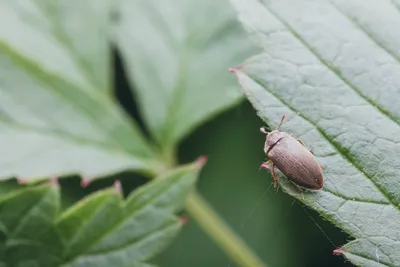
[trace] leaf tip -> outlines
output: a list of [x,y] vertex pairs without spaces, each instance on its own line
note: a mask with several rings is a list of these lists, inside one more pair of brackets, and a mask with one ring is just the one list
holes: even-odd
[[238,65],[240,66],[229,68],[228,67],[228,71],[235,74],[238,74],[238,72],[242,71],[243,65]]
[[185,225],[189,221],[189,217],[186,215],[182,215],[184,216],[179,217],[179,219],[178,219],[181,226]]
[[115,191],[119,194],[123,193],[122,192],[122,186],[120,181],[118,180],[117,179],[114,183],[113,188],[114,186]]
[[86,188],[90,183],[91,181],[92,180],[86,177],[83,177],[81,180],[81,184],[80,182],[81,187]]
[[55,175],[51,176],[50,175],[50,180],[49,178],[51,186],[56,187],[58,187],[59,186],[58,177]]
[[19,177],[18,179],[17,177],[17,182],[19,185],[23,185],[27,184],[27,179],[26,179]]
[[196,161],[195,163],[198,169],[202,169],[207,162],[208,158],[205,156],[200,156]]
[[333,255],[339,255],[343,254],[343,250],[341,248],[333,250]]

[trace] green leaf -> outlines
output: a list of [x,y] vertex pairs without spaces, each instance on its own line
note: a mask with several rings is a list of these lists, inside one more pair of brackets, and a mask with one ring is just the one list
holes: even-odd
[[61,234],[65,245],[65,249],[62,257],[64,262],[63,267],[70,266],[76,267],[83,266],[87,267],[94,266],[139,266],[131,264],[135,262],[144,262],[152,258],[167,246],[179,231],[181,225],[173,213],[181,209],[195,181],[198,170],[196,165],[191,165],[179,169],[155,180],[135,191],[127,200],[123,201],[118,193],[114,190],[99,192],[89,197],[63,214],[57,224],[57,228]]
[[48,233],[52,231],[53,222],[58,214],[59,208],[59,191],[57,186],[45,186],[25,189],[9,195],[1,200],[0,205],[0,241],[0,261],[15,266],[53,266],[61,261],[55,254],[58,249],[60,249],[60,244],[55,236],[46,240]]
[[110,47],[107,39],[109,18],[112,0],[69,1],[35,0],[24,4],[11,0],[0,1],[0,145],[5,156],[0,159],[0,178],[4,179],[14,176],[26,178],[54,175],[79,174],[89,178],[106,175],[125,169],[132,169],[153,172],[156,167],[153,152],[135,124],[129,119],[111,96],[110,87]]
[[146,263],[138,262],[136,262],[131,265],[128,266],[137,267],[156,267],[156,265],[154,265]]
[[232,0],[240,20],[262,50],[260,54],[252,57],[235,69],[239,82],[261,118],[272,126],[276,126],[283,114],[288,114],[282,130],[292,133],[313,150],[319,161],[328,166],[324,169],[325,185],[322,191],[305,191],[303,200],[290,183],[282,176],[281,185],[290,194],[298,198],[356,238],[335,252],[342,253],[355,264],[361,266],[400,266],[400,181],[399,134],[400,112],[397,105],[400,94],[400,31],[398,27],[400,17],[398,2],[382,1],[296,1],[286,0],[282,1]]
[[135,266],[140,267],[156,267],[156,265],[149,264],[145,263],[135,263],[131,266],[133,267],[133,266],[137,267]]
[[159,145],[165,148],[170,149],[197,126],[216,114],[239,102],[242,98],[241,92],[235,88],[234,81],[227,72],[228,67],[250,55],[250,43],[246,38],[235,19],[233,10],[229,6],[226,0],[187,1],[181,0],[168,0],[164,1],[150,0],[122,0],[120,8],[120,22],[116,30],[116,42],[121,51],[138,99],[138,103],[146,123]]
[[94,266],[98,267],[119,266],[152,266],[145,263],[156,255],[168,245],[180,229],[181,224],[175,215],[183,206],[189,193],[194,185],[199,169],[195,163],[176,170],[135,190],[125,201],[116,189],[110,189],[98,192],[87,197],[62,214],[58,215],[60,202],[58,186],[49,185],[33,187],[10,194],[0,201],[0,266],[16,266],[65,267]]

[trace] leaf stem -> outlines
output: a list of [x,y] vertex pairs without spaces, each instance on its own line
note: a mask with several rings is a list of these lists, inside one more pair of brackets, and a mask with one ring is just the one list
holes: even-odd
[[162,160],[164,163],[166,168],[168,169],[172,169],[177,166],[177,159],[176,152],[175,148],[166,148],[162,151],[161,156],[162,154]]
[[211,238],[234,260],[238,266],[247,267],[267,267],[247,246],[242,239],[233,232],[230,228],[215,212],[197,192],[193,192],[189,197],[185,207],[203,229],[204,231],[208,233]]

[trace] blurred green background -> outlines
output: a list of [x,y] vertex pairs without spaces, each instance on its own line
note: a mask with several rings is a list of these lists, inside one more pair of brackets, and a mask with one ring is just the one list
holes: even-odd
[[[180,145],[179,154],[180,163],[191,162],[202,155],[207,155],[208,161],[202,172],[198,182],[199,191],[225,220],[270,267],[327,267],[354,266],[345,262],[344,257],[331,255],[333,250],[352,239],[329,222],[325,221],[317,214],[281,191],[275,192],[272,187],[272,179],[268,171],[259,169],[260,163],[266,159],[262,150],[265,137],[258,130],[263,123],[246,100],[242,104],[224,113],[200,127]],[[155,263],[164,267],[225,267],[236,266],[212,240],[198,227],[195,221],[190,219],[170,248],[156,259]],[[79,178],[61,180],[65,207],[83,196],[100,188],[111,185],[115,179],[120,179],[126,194],[148,180],[133,173],[124,173],[117,176],[95,182],[86,188],[81,188]],[[115,79],[116,97],[131,115],[140,122],[141,120],[119,59],[116,54],[115,69],[116,81]],[[322,232],[310,217],[322,228]],[[325,236],[324,231],[331,241]]]

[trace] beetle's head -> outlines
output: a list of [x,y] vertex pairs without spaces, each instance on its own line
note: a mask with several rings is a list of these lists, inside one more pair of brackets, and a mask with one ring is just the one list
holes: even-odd
[[276,130],[270,131],[269,133],[265,127],[261,127],[260,130],[262,133],[266,134],[266,141],[265,146],[269,146],[275,143],[282,137],[283,133],[284,132],[280,132],[280,128],[286,116],[287,115],[283,115],[281,121]]

